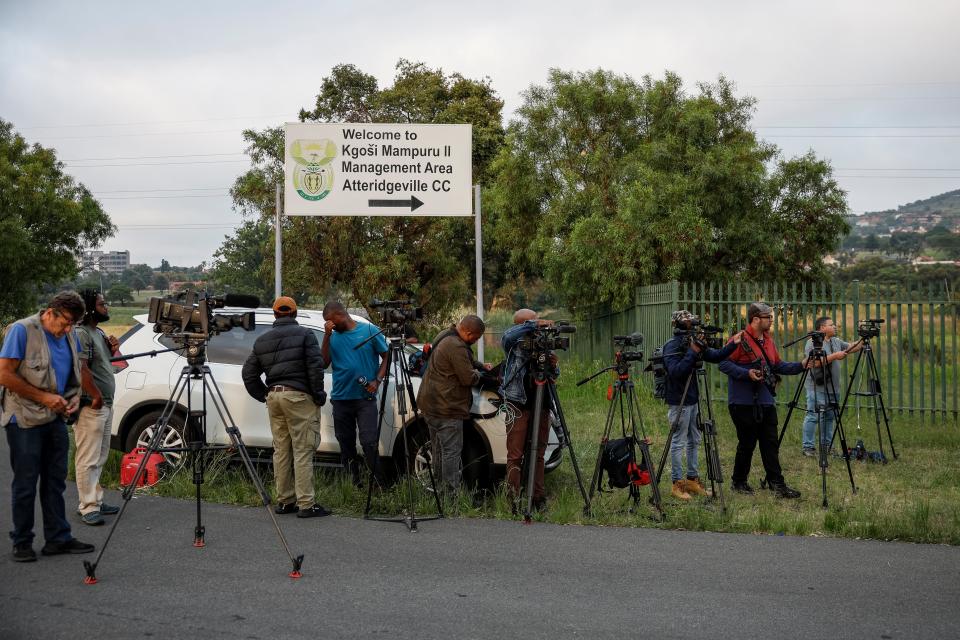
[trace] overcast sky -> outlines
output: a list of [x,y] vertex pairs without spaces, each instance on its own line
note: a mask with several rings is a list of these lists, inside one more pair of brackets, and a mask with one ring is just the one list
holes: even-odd
[[723,74],[759,101],[754,122],[759,133],[792,157],[810,149],[832,162],[853,212],[887,209],[960,187],[960,47],[957,43],[960,1],[715,2],[435,2],[57,2],[0,0],[0,115],[30,141],[55,148],[70,172],[95,193],[120,231],[101,248],[130,251],[134,263],[194,265],[209,259],[239,218],[226,191],[247,166],[240,131],[292,122],[300,108],[313,106],[320,82],[336,64],[351,62],[389,86],[399,57],[475,78],[488,76],[504,102],[508,122],[530,84],[543,84],[551,67],[577,71],[601,68],[636,77],[677,71],[689,88]]

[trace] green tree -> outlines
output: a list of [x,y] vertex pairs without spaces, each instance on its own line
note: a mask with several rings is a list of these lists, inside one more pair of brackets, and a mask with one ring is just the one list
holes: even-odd
[[86,187],[65,173],[53,150],[35,144],[31,146],[6,121],[0,120],[0,245],[0,280],[3,284],[3,294],[0,298],[0,323],[36,310],[41,285],[73,279],[78,270],[75,256],[85,247],[96,246],[113,234],[114,228],[108,216]]
[[272,269],[267,268],[272,264],[273,254],[273,228],[264,220],[247,220],[239,227],[233,236],[226,236],[223,243],[214,255],[214,262],[211,272],[211,278],[215,288],[256,295],[264,301],[272,299],[274,284],[272,278]]
[[169,281],[165,275],[157,273],[159,274],[155,275],[152,282],[153,288],[161,292],[165,291],[169,286]]
[[678,76],[669,72],[657,82],[648,76],[639,81],[603,70],[576,74],[552,69],[546,86],[532,86],[508,131],[506,144],[492,166],[497,178],[489,202],[499,217],[495,232],[498,242],[509,249],[510,264],[518,275],[543,276],[571,308],[594,303],[628,304],[637,285],[677,278],[691,280],[727,278],[810,279],[824,276],[821,257],[838,247],[846,230],[844,194],[832,179],[829,165],[810,155],[782,161],[775,147],[758,139],[750,128],[754,99],[736,96],[728,80],[699,85],[696,95],[687,95]]
[[163,272],[164,273],[171,271],[171,266],[169,262],[165,259],[162,259],[160,264],[159,271]]
[[110,304],[118,303],[122,306],[126,302],[131,302],[133,299],[131,288],[123,284],[117,283],[110,287],[105,296]]
[[[284,255],[298,258],[284,260],[284,292],[301,298],[308,295],[323,295],[330,291],[345,291],[361,302],[373,297],[414,296],[434,314],[470,299],[473,261],[472,224],[465,219],[400,217],[292,217],[283,222]],[[380,88],[375,78],[352,65],[339,65],[322,81],[314,109],[300,111],[301,121],[435,123],[471,123],[473,127],[473,176],[481,182],[489,180],[489,165],[504,139],[501,121],[502,103],[487,80],[474,80],[401,59],[392,86]],[[274,187],[283,177],[283,132],[281,128],[243,132],[254,167],[236,180],[232,192],[236,210],[268,222],[274,215]],[[256,274],[264,284],[273,280],[272,250]],[[239,250],[239,245],[225,243],[220,253],[225,257]],[[239,229],[245,236],[241,245],[252,239],[252,229]]]

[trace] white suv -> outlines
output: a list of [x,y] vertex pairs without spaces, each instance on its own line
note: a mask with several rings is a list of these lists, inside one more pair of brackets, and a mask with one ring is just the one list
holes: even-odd
[[[112,430],[112,448],[124,451],[146,445],[154,431],[156,423],[187,360],[175,351],[128,360],[125,367],[117,373]],[[257,337],[271,329],[274,318],[271,309],[259,309],[255,311],[256,327],[253,332],[235,328],[210,338],[207,349],[207,363],[224,397],[228,409],[253,457],[269,460],[272,440],[266,407],[249,396],[242,382],[241,369]],[[465,483],[488,488],[504,476],[506,464],[506,431],[496,392],[475,389],[471,423],[464,432],[463,469]],[[430,454],[426,426],[414,420],[412,409],[408,406],[405,425],[396,410],[394,381],[391,376],[388,391],[389,407],[380,436],[380,451],[388,471],[405,471],[403,427],[407,427],[413,464],[418,474],[425,473],[424,461]],[[124,355],[149,352],[177,346],[168,336],[156,332],[143,314],[134,318],[137,324],[121,338],[120,352]],[[334,434],[330,401],[321,408],[321,441],[314,460],[318,466],[340,466],[339,447]],[[184,396],[170,422],[171,429],[164,435],[162,447],[177,447],[183,444],[182,430],[187,410]],[[214,444],[230,444],[223,422],[208,400],[207,405],[207,441]],[[300,309],[297,316],[298,323],[316,332],[318,342],[322,342],[324,322],[320,311]],[[545,454],[547,471],[556,468],[563,458],[555,432],[551,429],[549,445]],[[200,385],[193,385],[193,410],[203,407]],[[327,370],[325,384],[328,393],[332,386],[331,373]],[[177,463],[180,454],[168,453],[167,461]],[[246,309],[223,309],[221,313],[243,313]],[[414,394],[419,387],[419,377],[412,379]],[[367,323],[365,319],[353,316],[358,323]]]

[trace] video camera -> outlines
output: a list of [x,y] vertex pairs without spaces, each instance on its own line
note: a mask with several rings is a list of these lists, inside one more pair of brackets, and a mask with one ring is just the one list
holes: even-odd
[[148,321],[154,324],[154,332],[168,334],[177,337],[205,340],[211,336],[239,327],[249,331],[255,330],[255,313],[251,311],[237,314],[214,314],[213,309],[228,307],[239,307],[254,308],[259,307],[259,299],[255,296],[236,294],[228,294],[224,296],[212,296],[206,293],[197,294],[192,291],[165,298],[152,297],[149,302]]
[[709,325],[702,325],[701,320],[695,317],[689,321],[689,328],[677,327],[681,332],[688,337],[691,342],[696,344],[702,349],[708,348],[715,349],[722,348],[724,343],[722,336],[722,328]]
[[858,328],[858,334],[862,339],[867,339],[880,336],[880,329],[879,325],[885,322],[883,319],[868,319],[860,322]]
[[523,351],[544,353],[549,351],[569,349],[570,343],[569,337],[559,336],[563,333],[576,333],[576,327],[566,321],[558,321],[554,325],[538,327],[531,333],[519,341],[519,346]]
[[643,343],[643,335],[639,333],[634,333],[629,335],[617,335],[613,336],[613,341],[617,349],[615,356],[618,362],[642,361],[644,358],[644,354],[642,350],[626,350],[630,347],[641,347]]
[[401,300],[389,300],[385,301],[374,298],[369,303],[369,307],[379,311],[381,318],[380,324],[386,336],[391,337],[402,337],[404,328],[407,322],[422,319],[423,315],[423,307],[415,307],[415,301],[411,299]]

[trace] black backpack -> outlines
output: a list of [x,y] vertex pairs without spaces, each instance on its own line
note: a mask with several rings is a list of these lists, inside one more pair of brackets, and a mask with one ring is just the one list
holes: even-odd
[[666,401],[667,373],[664,362],[664,345],[654,349],[649,359],[649,364],[643,371],[652,372],[653,376],[654,391],[653,395],[655,399]]
[[614,488],[625,488],[631,485],[644,485],[650,483],[650,475],[646,468],[646,463],[636,464],[635,445],[632,437],[626,437],[606,442],[601,459],[601,482],[603,472],[607,473],[609,487]]

